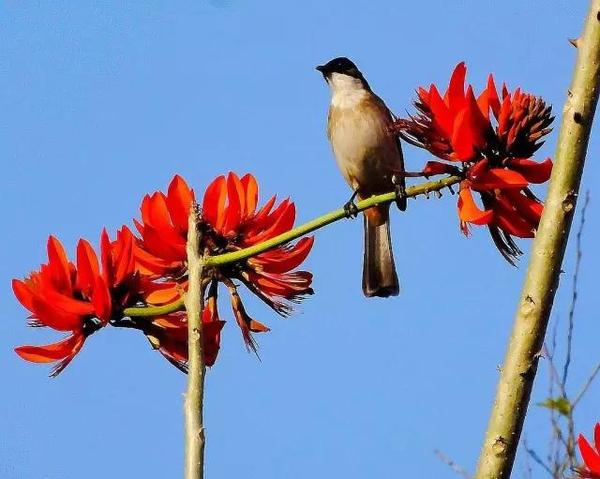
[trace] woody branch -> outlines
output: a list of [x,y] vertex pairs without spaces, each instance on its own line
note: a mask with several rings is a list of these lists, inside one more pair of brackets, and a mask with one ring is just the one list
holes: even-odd
[[528,267],[496,394],[475,477],[479,479],[506,479],[510,476],[536,373],[539,358],[558,282],[565,249],[576,204],[592,122],[597,102],[600,83],[600,0],[592,0],[583,33],[579,39],[577,60],[563,112],[555,160],[544,210],[536,237],[533,243]]

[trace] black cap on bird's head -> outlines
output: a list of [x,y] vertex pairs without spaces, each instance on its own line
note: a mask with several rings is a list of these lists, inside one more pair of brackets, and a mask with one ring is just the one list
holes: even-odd
[[334,73],[342,74],[359,79],[364,80],[362,74],[351,60],[345,57],[337,57],[326,63],[326,64],[317,66],[316,69],[321,72],[326,80]]

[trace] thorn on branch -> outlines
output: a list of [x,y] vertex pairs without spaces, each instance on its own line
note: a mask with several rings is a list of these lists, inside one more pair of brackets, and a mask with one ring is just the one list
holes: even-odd
[[569,38],[568,40],[571,45],[576,48],[579,48],[579,42],[580,42],[579,38]]

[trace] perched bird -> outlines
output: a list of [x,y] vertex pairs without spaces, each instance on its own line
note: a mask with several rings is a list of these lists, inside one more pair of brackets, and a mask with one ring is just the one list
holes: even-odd
[[[399,139],[388,131],[394,117],[383,101],[373,92],[363,75],[352,61],[344,57],[339,57],[317,67],[330,87],[332,93],[328,116],[327,131],[339,169],[354,193],[344,208],[349,216],[357,216],[356,206],[353,202],[354,198],[365,199],[374,195],[396,190],[398,207],[402,210],[406,209],[404,162]],[[399,295],[399,283],[394,263],[390,233],[389,204],[371,208],[364,211],[364,240],[363,291],[366,297],[386,297]]]

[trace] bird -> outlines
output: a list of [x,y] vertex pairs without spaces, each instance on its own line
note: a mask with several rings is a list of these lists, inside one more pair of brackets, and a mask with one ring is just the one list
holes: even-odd
[[[316,67],[330,87],[331,95],[327,121],[327,135],[339,168],[344,178],[353,191],[351,198],[344,206],[347,216],[356,216],[358,212],[354,198],[365,199],[373,195],[396,191],[396,202],[400,210],[404,211],[406,207],[404,162],[399,138],[390,132],[390,125],[395,118],[382,99],[373,92],[362,73],[352,61],[345,57],[338,57]],[[400,288],[393,257],[388,203],[364,210],[364,247],[362,288],[365,297],[383,297],[398,296]]]

